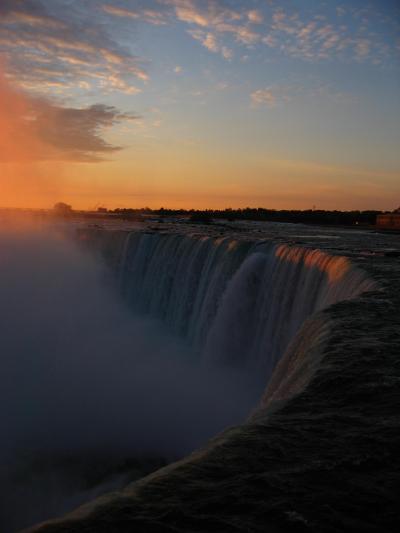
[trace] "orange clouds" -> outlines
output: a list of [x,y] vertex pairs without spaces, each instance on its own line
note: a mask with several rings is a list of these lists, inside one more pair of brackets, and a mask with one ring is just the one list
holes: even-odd
[[48,205],[48,196],[53,201],[58,193],[63,190],[65,183],[60,175],[65,162],[98,162],[121,149],[104,140],[101,135],[105,129],[122,120],[136,118],[132,115],[121,113],[114,107],[97,104],[84,108],[71,108],[60,106],[51,101],[32,97],[15,88],[9,84],[4,74],[4,70],[0,68],[0,206],[37,205]]
[[15,89],[6,81],[4,74],[0,74],[0,161],[5,162],[9,161],[18,162],[29,160],[55,160],[85,162],[94,162],[103,160],[104,156],[121,149],[106,142],[101,135],[104,130],[123,120],[137,118],[133,115],[119,112],[115,107],[95,104],[85,108],[64,107],[45,99],[34,98]]
[[[60,2],[0,0],[0,52],[6,54],[8,63],[8,73],[18,85],[41,94],[45,92],[52,94],[67,94],[77,86],[85,93],[89,87],[104,93],[115,91],[128,94],[134,94],[140,90],[136,85],[137,80],[144,82],[149,79],[141,60],[116,41],[108,30],[108,25],[102,24],[100,19],[109,18],[109,14],[103,13],[97,6],[81,8],[81,2],[69,2],[67,7]],[[142,15],[158,24],[158,13],[146,10]]]

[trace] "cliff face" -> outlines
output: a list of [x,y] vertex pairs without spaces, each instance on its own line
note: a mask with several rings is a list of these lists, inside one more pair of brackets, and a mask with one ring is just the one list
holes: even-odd
[[165,467],[120,491],[108,494],[80,508],[63,518],[31,529],[43,533],[67,531],[177,531],[182,532],[281,531],[340,532],[363,531],[390,532],[398,529],[400,519],[395,498],[399,491],[399,426],[400,268],[396,262],[382,253],[365,263],[362,253],[352,261],[328,252],[281,244],[273,240],[266,243],[174,235],[133,235],[127,240],[97,233],[89,238],[94,247],[101,248],[119,274],[119,282],[127,299],[141,311],[155,314],[170,323],[170,327],[192,339],[207,361],[219,356],[222,364],[252,366],[268,383],[260,404],[244,424],[226,430],[201,449],[183,460]]

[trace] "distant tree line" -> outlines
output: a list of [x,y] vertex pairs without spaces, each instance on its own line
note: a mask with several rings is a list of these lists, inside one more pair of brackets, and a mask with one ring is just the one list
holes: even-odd
[[74,211],[71,205],[62,202],[58,202],[54,205],[53,212],[60,216],[69,217],[74,214],[79,217],[96,218],[106,218],[111,217],[129,220],[142,220],[154,217],[161,221],[170,218],[188,220],[194,223],[210,224],[214,221],[221,220],[229,221],[242,220],[313,224],[320,225],[375,225],[378,214],[400,214],[400,207],[391,211],[367,210],[355,210],[349,211],[309,209],[305,210],[283,210],[269,209],[260,207],[256,208],[247,207],[238,209],[231,208],[198,210],[192,209],[167,209],[162,207],[158,209],[152,209],[148,207],[138,208],[118,208],[110,210],[102,206],[93,211]]
[[60,216],[67,216],[71,214],[72,212],[72,206],[66,203],[62,202],[57,202],[54,206],[53,208],[55,213]]
[[318,210],[314,209],[304,210],[280,210],[261,208],[253,208],[247,207],[242,209],[235,209],[229,208],[222,210],[211,210],[213,209],[202,210],[168,209],[162,208],[155,210],[148,208],[135,209],[123,208],[116,209],[108,212],[123,218],[132,219],[139,219],[144,215],[152,215],[161,218],[189,218],[192,222],[205,223],[210,223],[216,219],[222,219],[230,221],[241,220],[263,221],[297,223],[325,225],[374,225],[376,222],[376,216],[383,211],[372,210],[362,211],[357,210],[349,211],[327,210]]

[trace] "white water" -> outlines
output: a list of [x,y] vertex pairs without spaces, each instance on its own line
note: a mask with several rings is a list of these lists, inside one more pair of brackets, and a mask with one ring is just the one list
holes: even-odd
[[123,294],[136,311],[158,317],[167,323],[175,333],[188,339],[206,362],[257,369],[262,374],[264,385],[268,380],[275,366],[307,317],[336,302],[353,298],[374,286],[372,281],[346,258],[333,256],[319,250],[266,243],[252,243],[223,238],[131,233],[127,238],[119,273]]

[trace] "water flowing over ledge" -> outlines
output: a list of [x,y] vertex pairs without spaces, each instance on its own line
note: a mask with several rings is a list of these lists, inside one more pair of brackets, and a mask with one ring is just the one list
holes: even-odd
[[[209,362],[256,369],[258,373],[264,373],[266,384],[277,362],[307,317],[336,302],[353,298],[377,285],[361,269],[353,265],[347,258],[334,256],[317,249],[309,249],[268,242],[253,242],[222,238],[130,233],[125,238],[120,251],[114,251],[120,287],[124,297],[136,312],[157,317],[167,324],[176,334],[185,338],[196,347],[201,357]],[[104,233],[100,237],[104,251],[109,247],[110,234]]]
[[398,313],[399,275],[392,276],[390,284],[384,281],[384,262],[370,276],[348,260],[322,251],[267,242],[156,234],[106,235],[101,231],[90,234],[90,244],[103,253],[118,272],[119,282],[124,295],[136,311],[160,317],[178,334],[190,340],[204,360],[254,369],[268,385],[259,406],[245,424],[226,430],[201,450],[129,486],[122,491],[106,495],[80,508],[63,519],[45,524],[31,531],[141,531],[266,531],[393,531],[397,522],[395,499],[398,480],[389,473],[398,461],[398,375],[399,318]]

